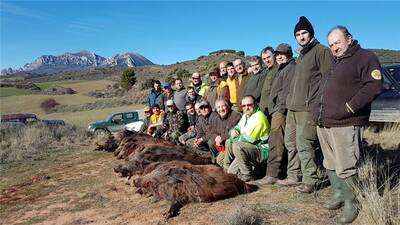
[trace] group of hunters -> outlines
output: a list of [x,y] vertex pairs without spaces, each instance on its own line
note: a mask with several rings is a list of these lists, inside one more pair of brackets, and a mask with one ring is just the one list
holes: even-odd
[[[313,193],[322,179],[316,153],[321,148],[323,155],[323,164],[334,192],[324,206],[332,210],[344,207],[338,218],[340,223],[351,223],[358,215],[355,193],[353,187],[357,179],[363,128],[368,124],[371,102],[380,93],[382,80],[380,63],[374,53],[363,49],[344,26],[336,26],[329,31],[327,37],[329,48],[323,45],[315,38],[313,26],[303,15],[295,26],[293,34],[299,46],[297,59],[293,58],[292,47],[284,42],[275,48],[267,47],[262,50],[259,56],[251,57],[248,69],[245,62],[239,58],[231,62],[222,61],[209,75],[209,83],[203,82],[200,73],[193,73],[190,86],[186,89],[181,78],[175,79],[173,85],[156,81],[148,97],[148,105],[145,109],[145,123],[141,131],[153,136],[167,139],[182,145],[186,145],[211,152],[213,162],[223,168],[226,172],[235,174],[245,182],[253,182],[260,185],[273,184],[286,187],[294,187],[298,192]],[[261,167],[266,162],[266,177],[255,181]],[[287,167],[282,169],[284,157],[287,157]]]

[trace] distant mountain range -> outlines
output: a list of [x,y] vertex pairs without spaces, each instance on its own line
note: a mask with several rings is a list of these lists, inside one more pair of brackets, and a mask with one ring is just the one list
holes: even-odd
[[45,55],[41,56],[34,61],[30,63],[25,64],[22,68],[16,69],[9,68],[1,70],[1,75],[7,75],[14,74],[20,72],[28,72],[32,74],[50,74],[62,72],[76,71],[80,71],[94,68],[109,67],[119,67],[123,68],[128,67],[133,67],[151,65],[155,65],[149,60],[140,54],[134,53],[129,53],[117,54],[109,58],[106,58],[89,51],[81,51],[77,53],[67,53],[57,56],[49,55]]

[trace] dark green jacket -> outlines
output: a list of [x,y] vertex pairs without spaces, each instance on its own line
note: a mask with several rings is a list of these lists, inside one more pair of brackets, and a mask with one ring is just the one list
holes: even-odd
[[279,65],[279,68],[275,78],[273,81],[269,97],[268,107],[268,111],[271,116],[275,112],[279,112],[285,115],[287,110],[286,105],[286,99],[289,91],[290,85],[294,75],[296,63],[294,59],[290,58],[287,63]]
[[260,109],[264,112],[264,114],[268,116],[269,112],[268,111],[268,105],[270,100],[269,96],[270,96],[271,89],[279,67],[278,64],[275,63],[268,71],[262,87],[260,101],[259,105]]
[[238,80],[240,80],[240,82],[238,88],[238,109],[240,113],[242,110],[241,105],[241,101],[244,96],[245,90],[246,92],[246,88],[249,78],[250,80],[251,74],[248,74],[246,70],[244,73],[240,74],[238,74]]
[[244,94],[244,96],[251,95],[255,98],[256,102],[259,103],[261,95],[261,91],[264,81],[267,72],[266,69],[262,69],[259,73],[251,75],[249,80],[248,80]]
[[293,111],[310,112],[311,106],[316,103],[319,90],[320,79],[328,73],[331,65],[332,56],[330,50],[326,47],[322,45],[315,39],[306,46],[303,47],[297,60],[296,65],[295,72],[286,101],[286,105],[288,109]]

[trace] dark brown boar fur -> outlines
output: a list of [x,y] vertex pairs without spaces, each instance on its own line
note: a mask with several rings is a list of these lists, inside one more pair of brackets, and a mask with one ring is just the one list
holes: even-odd
[[212,165],[194,165],[188,162],[182,161],[171,161],[169,162],[160,162],[151,164],[147,166],[142,176],[135,179],[133,183],[139,193],[143,195],[150,195],[158,199],[164,199],[171,202],[170,208],[164,216],[168,218],[175,216],[179,213],[180,208],[186,204],[192,202],[211,202],[235,196],[239,194],[248,193],[256,190],[258,186],[247,184],[239,179],[234,175],[225,173],[222,168]]
[[134,154],[141,151],[148,145],[158,144],[166,146],[175,146],[175,144],[171,142],[160,139],[153,138],[153,137],[146,134],[138,133],[134,133],[131,135],[123,138],[120,142],[118,147],[114,152],[118,159],[126,159],[132,154]]
[[167,162],[175,160],[179,160],[186,161],[192,164],[199,165],[212,164],[210,152],[206,152],[196,151],[190,148],[185,147],[181,146],[167,146],[159,144],[149,144],[141,151],[130,155],[128,162],[117,165],[114,169],[115,173],[120,173],[122,177],[130,177],[133,175],[138,175],[142,174],[148,165],[155,162]]

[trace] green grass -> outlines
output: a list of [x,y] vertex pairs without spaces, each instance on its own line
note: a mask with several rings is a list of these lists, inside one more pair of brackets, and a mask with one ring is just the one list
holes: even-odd
[[0,97],[16,96],[32,94],[33,92],[33,91],[25,89],[20,89],[12,87],[1,87],[0,90]]
[[27,93],[30,90],[11,88],[1,88],[0,106],[0,110],[1,114],[12,113],[34,113],[40,116],[45,115],[44,111],[40,108],[40,104],[46,99],[50,98],[54,98],[57,102],[63,105],[77,105],[92,102],[94,102],[99,99],[87,95],[88,92],[98,89],[104,89],[108,85],[112,84],[114,82],[107,80],[97,80],[93,81],[64,81],[37,83],[41,88],[57,85],[73,88],[78,94],[68,95],[50,95],[34,94],[28,95],[32,92]]
[[59,86],[64,86],[69,84],[81,82],[82,81],[77,80],[74,80],[70,81],[55,81],[45,82],[35,83],[35,85],[36,85],[42,89],[43,90],[44,90],[50,87]]

